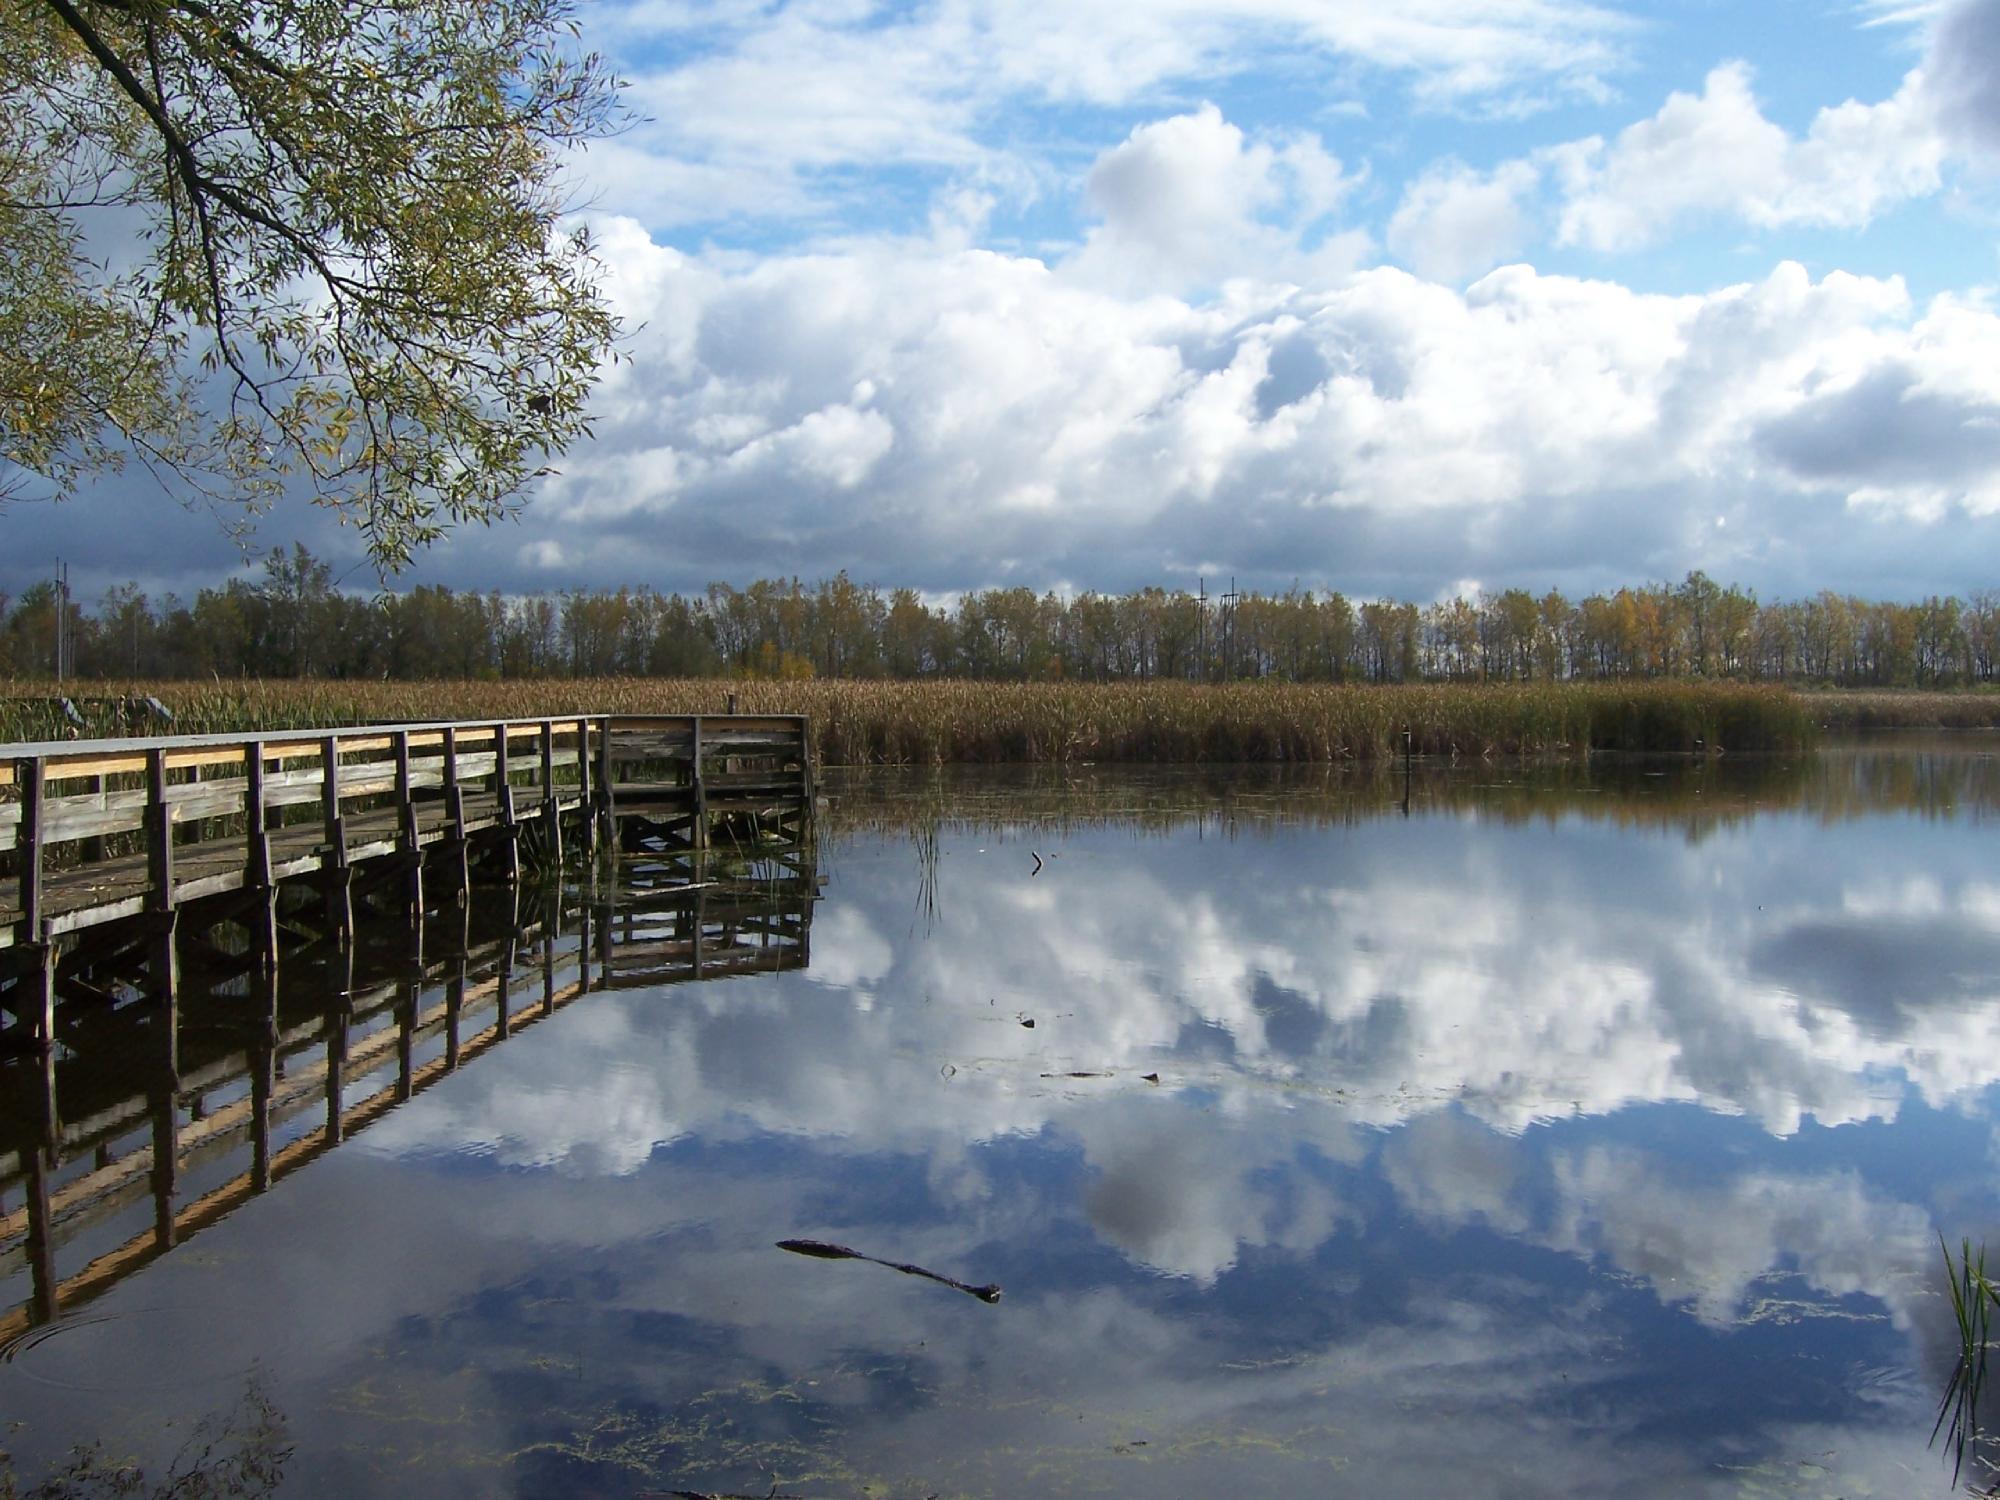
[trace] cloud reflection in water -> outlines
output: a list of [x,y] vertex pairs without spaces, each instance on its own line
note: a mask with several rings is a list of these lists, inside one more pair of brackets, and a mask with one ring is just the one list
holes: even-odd
[[[525,1484],[628,1494],[636,1479],[743,1492],[810,1470],[834,1493],[1096,1489],[1161,1496],[1351,1484],[1367,1493],[1721,1494],[1751,1468],[1782,1490],[1830,1467],[1846,1494],[1943,1489],[1924,1441],[1939,1300],[1927,1292],[1936,1237],[1995,1217],[1988,1177],[2000,907],[1984,830],[1971,823],[1758,815],[1682,837],[1579,814],[1532,822],[1440,813],[1315,827],[1243,818],[1171,828],[948,826],[939,835],[929,918],[911,906],[922,873],[907,839],[859,834],[834,848],[809,972],[595,998],[492,1054],[210,1238],[243,1258],[320,1237],[286,1275],[244,1289],[244,1322],[297,1320],[307,1284],[316,1334],[288,1378],[370,1398],[337,1408],[292,1400],[308,1450],[392,1404],[462,1400],[480,1419],[434,1452],[501,1454]],[[770,1247],[801,1235],[1007,1288],[997,1309],[864,1267],[796,1261]],[[311,1277],[360,1245],[387,1245],[385,1297]],[[167,1262],[154,1282],[200,1284],[201,1267]],[[356,1492],[387,1483],[349,1452]]]

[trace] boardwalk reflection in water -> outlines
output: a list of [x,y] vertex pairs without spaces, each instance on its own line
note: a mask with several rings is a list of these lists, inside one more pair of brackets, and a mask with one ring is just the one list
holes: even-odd
[[811,912],[821,884],[809,846],[742,851],[631,853],[610,863],[586,891],[484,886],[407,926],[361,925],[347,944],[309,937],[283,947],[274,966],[213,951],[191,964],[184,953],[165,999],[122,979],[132,942],[87,943],[65,958],[54,1052],[16,1043],[0,1066],[0,1273],[19,1300],[0,1311],[0,1342],[80,1306],[519,1031],[591,993],[803,968],[810,960]]

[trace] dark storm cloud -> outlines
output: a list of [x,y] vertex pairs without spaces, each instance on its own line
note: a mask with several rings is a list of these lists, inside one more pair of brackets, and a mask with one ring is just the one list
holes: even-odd
[[1761,428],[1756,439],[1763,451],[1803,479],[1853,487],[1868,485],[1963,485],[1993,476],[2000,467],[2000,402],[1945,395],[1925,388],[1923,370],[1911,363],[1892,360],[1846,388],[1811,397]]
[[1925,77],[1938,109],[1941,124],[1971,150],[2000,160],[2000,4],[1994,0],[1960,0],[1946,9],[1936,27]]

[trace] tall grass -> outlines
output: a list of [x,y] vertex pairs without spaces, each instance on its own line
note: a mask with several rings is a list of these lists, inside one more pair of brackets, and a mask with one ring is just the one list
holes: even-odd
[[1969,1240],[1962,1241],[1960,1255],[1955,1262],[1948,1245],[1940,1236],[1948,1289],[1959,1338],[1958,1358],[1942,1400],[1932,1434],[1933,1444],[1943,1431],[1953,1458],[1953,1481],[1956,1485],[1969,1447],[1977,1457],[1982,1434],[1978,1412],[1986,1377],[1992,1310],[2000,1304],[2000,1290],[1985,1272],[1985,1245],[1980,1246],[1976,1258]]
[[1822,726],[1834,729],[1909,728],[2000,728],[2000,692],[1988,688],[1965,691],[1931,691],[1900,689],[1818,691],[1803,694],[1808,710]]
[[[125,693],[156,696],[174,712],[176,733],[320,727],[371,721],[547,715],[572,712],[649,713],[721,712],[732,694],[746,713],[801,713],[809,716],[822,764],[934,764],[980,762],[1330,762],[1389,759],[1409,748],[1419,755],[1580,754],[1593,749],[1692,752],[1792,750],[1812,743],[1815,722],[1799,696],[1781,688],[1723,683],[1362,686],[1251,684],[1009,684],[974,682],[741,682],[604,679],[595,681],[398,683],[260,681],[110,685],[86,708],[87,734],[158,733],[98,707]],[[68,737],[44,685],[0,684],[0,740]]]

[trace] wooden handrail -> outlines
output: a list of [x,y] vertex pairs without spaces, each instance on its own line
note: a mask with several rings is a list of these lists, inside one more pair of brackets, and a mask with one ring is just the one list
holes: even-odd
[[[489,744],[503,726],[510,740],[538,737],[546,723],[558,735],[574,736],[582,719],[608,720],[603,714],[460,722],[437,721],[305,731],[295,730],[77,741],[30,742],[0,746],[0,754],[9,762],[25,759],[42,760],[48,781],[146,771],[150,751],[164,749],[168,771],[241,762],[247,746],[260,745],[266,762],[317,757],[328,734],[339,738],[343,754],[390,750],[398,733],[409,733],[413,747],[440,745],[447,726],[455,731],[460,744]],[[15,766],[0,762],[0,787],[14,784]]]
[[164,749],[166,770],[172,771],[241,763],[247,746],[259,745],[266,763],[318,757],[327,736],[338,737],[342,755],[392,751],[398,734],[408,734],[412,748],[441,746],[445,728],[453,729],[460,747],[492,743],[495,733],[504,727],[508,740],[539,738],[545,726],[558,737],[574,738],[585,721],[594,723],[600,731],[640,730],[704,720],[704,736],[720,744],[738,736],[778,733],[803,737],[808,718],[802,715],[612,715],[596,714],[464,722],[432,721],[307,731],[292,730],[81,741],[30,742],[0,746],[0,786],[15,785],[16,760],[41,760],[46,782],[147,771],[150,751]]

